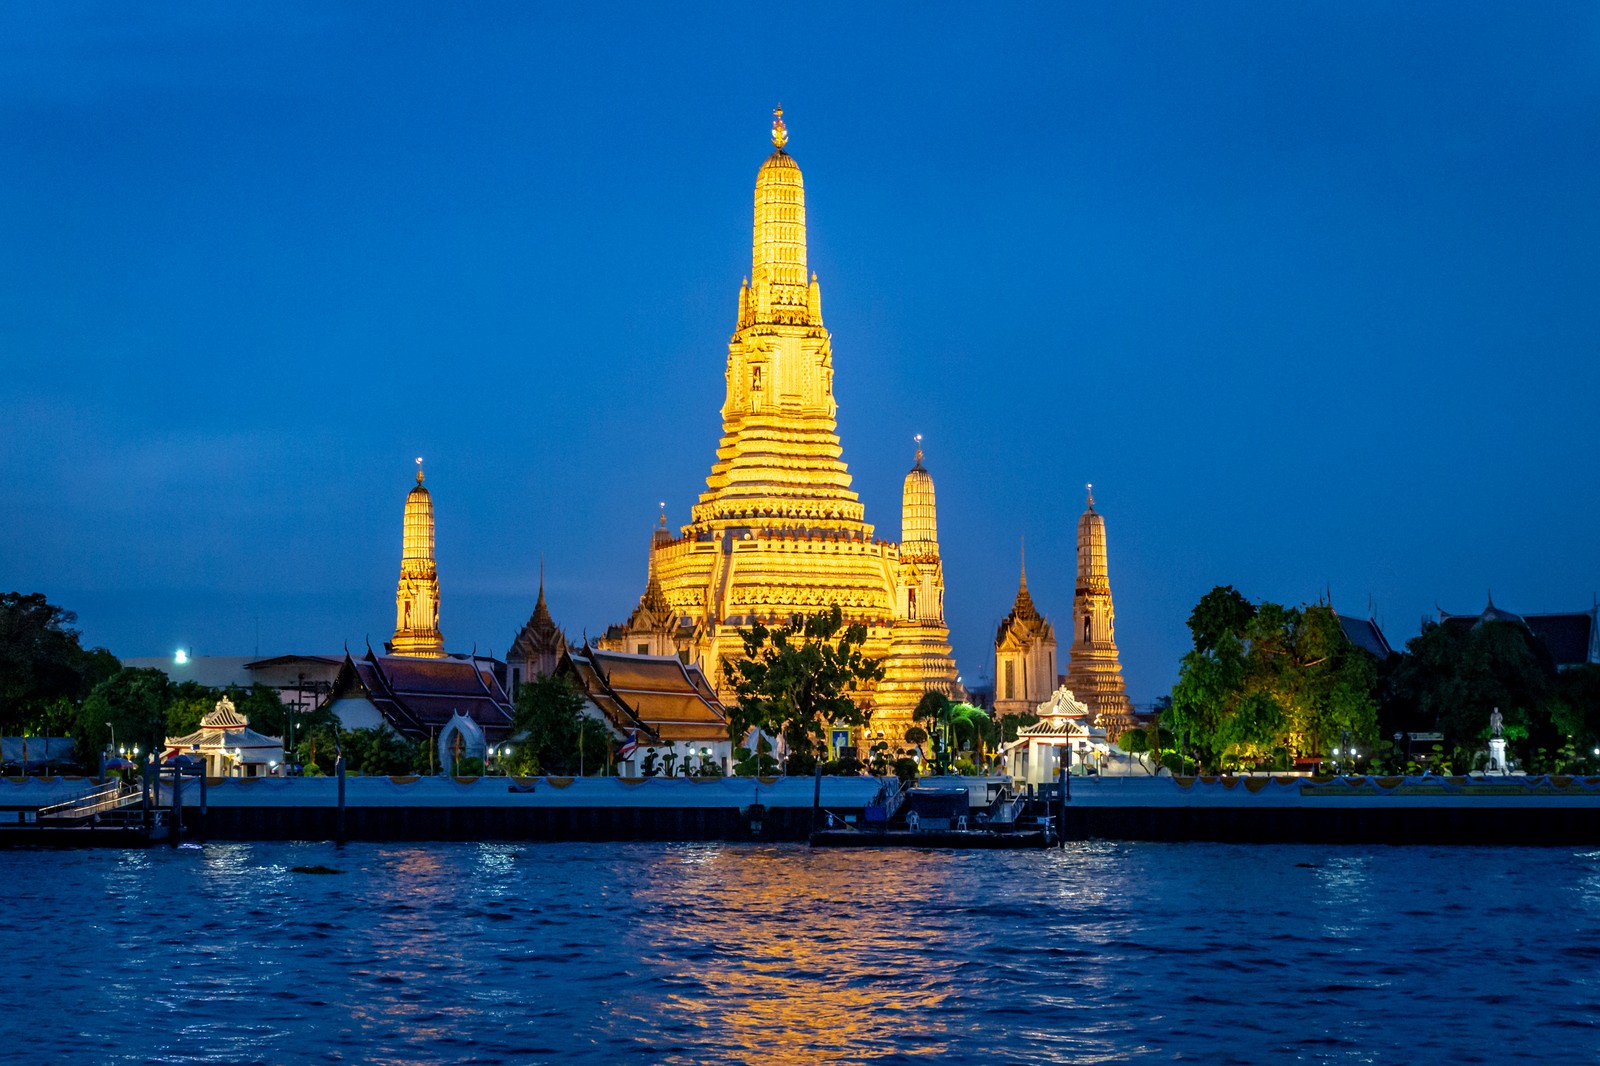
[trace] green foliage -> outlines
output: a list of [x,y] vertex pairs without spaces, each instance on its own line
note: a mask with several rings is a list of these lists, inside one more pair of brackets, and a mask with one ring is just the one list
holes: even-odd
[[1196,647],[1183,658],[1180,676],[1162,721],[1205,766],[1288,768],[1296,755],[1312,756],[1326,753],[1347,731],[1354,742],[1370,750],[1377,736],[1376,664],[1370,655],[1349,643],[1333,610],[1322,604],[1295,609],[1268,602],[1252,607],[1235,589],[1224,586],[1205,594],[1189,620]]
[[[385,724],[372,728],[350,730],[340,735],[346,762],[346,771],[374,775],[399,775],[410,774],[427,768],[427,755],[422,742],[409,740]],[[461,769],[459,773],[468,774],[467,769]],[[462,767],[468,762],[477,760],[463,760]]]
[[79,709],[73,733],[82,752],[99,752],[109,745],[113,729],[120,746],[131,747],[138,745],[142,751],[150,751],[160,746],[165,739],[171,685],[165,674],[158,670],[146,668],[135,669],[125,668],[95,686]]
[[0,593],[0,735],[36,734],[63,735],[70,731],[78,738],[79,751],[98,751],[105,741],[94,745],[94,737],[81,737],[76,732],[81,704],[95,686],[115,675],[121,664],[105,649],[84,650],[81,646],[74,613],[47,602],[43,594]]
[[1038,716],[1030,713],[1002,715],[997,722],[1002,742],[1008,742],[1015,741],[1018,737],[1020,729],[1035,724],[1040,720]]
[[506,762],[512,773],[568,776],[578,774],[581,765],[585,773],[603,772],[608,764],[612,742],[610,730],[602,723],[584,713],[586,700],[567,677],[541,676],[523,683],[519,690],[514,718],[513,753]]
[[1222,639],[1228,636],[1237,637],[1247,631],[1257,609],[1241,594],[1231,586],[1218,586],[1203,596],[1191,614],[1187,624],[1192,634],[1195,650],[1203,653],[1215,650]]
[[838,605],[808,617],[795,616],[789,624],[770,628],[759,623],[739,632],[745,650],[743,659],[723,659],[724,674],[733,684],[737,701],[730,710],[730,736],[738,743],[753,729],[784,738],[790,752],[789,773],[809,773],[818,754],[827,752],[827,732],[834,726],[865,727],[870,715],[856,704],[854,694],[869,682],[883,678],[883,670],[876,660],[866,657],[860,649],[867,632],[861,624],[845,625]]
[[906,743],[911,745],[916,746],[926,743],[929,739],[929,735],[927,731],[919,726],[911,726],[905,732],[904,736]]
[[901,756],[893,760],[892,768],[895,775],[903,785],[909,786],[915,783],[919,773],[919,765],[916,760],[908,756]]
[[1557,677],[1555,698],[1551,705],[1552,722],[1561,737],[1573,739],[1579,748],[1592,754],[1592,749],[1600,744],[1600,664],[1588,664],[1563,670]]
[[950,713],[950,723],[957,750],[970,751],[974,765],[981,765],[990,746],[997,743],[1000,735],[999,725],[984,709],[964,702],[951,704]]
[[773,748],[771,742],[763,735],[758,734],[756,750],[741,746],[734,750],[734,771],[736,776],[769,776],[776,775],[779,769],[777,761],[772,754]]
[[1118,739],[1117,746],[1123,751],[1129,754],[1138,754],[1151,751],[1152,747],[1150,729],[1148,728],[1126,730]]
[[1523,627],[1514,622],[1495,620],[1464,630],[1429,622],[1409,644],[1392,681],[1399,700],[1415,710],[1409,727],[1442,730],[1451,744],[1475,750],[1489,738],[1491,713],[1498,706],[1504,718],[1503,736],[1520,752],[1525,766],[1541,747],[1555,752],[1569,734],[1575,738],[1590,735],[1594,720],[1568,706],[1565,695],[1580,693],[1587,682],[1581,675],[1570,681],[1558,676],[1546,648]]
[[308,724],[306,728],[298,731],[296,746],[296,757],[307,777],[334,773],[341,737],[335,721],[324,720]]
[[169,686],[168,702],[165,719],[165,730],[168,736],[179,737],[197,731],[203,716],[213,710],[218,699],[217,691],[192,681],[187,681]]

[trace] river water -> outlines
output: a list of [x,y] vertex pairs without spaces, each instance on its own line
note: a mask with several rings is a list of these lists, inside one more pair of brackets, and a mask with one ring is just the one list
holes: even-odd
[[[345,1062],[912,1062],[1502,1062],[1508,1055],[1595,1061],[1600,1043],[1600,852],[1566,850],[1185,845],[1092,843],[1033,853],[811,851],[802,846],[511,844],[352,845],[219,843],[135,852],[0,851],[0,883],[6,886],[3,987],[13,1051],[41,1061],[210,1063]],[[338,874],[294,872],[324,865]]]

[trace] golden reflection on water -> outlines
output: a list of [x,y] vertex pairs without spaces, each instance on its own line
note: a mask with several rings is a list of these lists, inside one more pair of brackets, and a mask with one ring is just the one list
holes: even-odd
[[[728,851],[711,847],[690,849],[672,859],[638,892],[638,938],[658,951],[681,951],[688,936],[681,924],[686,906],[701,909],[694,932],[704,943],[680,969],[694,978],[689,990],[674,990],[659,1005],[671,1021],[698,1030],[741,1059],[771,1054],[778,1061],[853,1061],[873,1049],[932,1056],[945,1051],[948,1033],[940,1012],[962,988],[958,973],[937,964],[939,928],[910,917],[939,909],[939,870],[950,857],[937,855],[899,856],[865,854]],[[868,958],[893,960],[888,970],[866,964]]]

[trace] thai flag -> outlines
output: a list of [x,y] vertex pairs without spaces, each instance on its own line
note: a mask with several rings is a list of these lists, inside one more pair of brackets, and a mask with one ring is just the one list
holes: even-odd
[[622,761],[627,759],[636,751],[637,745],[637,730],[629,730],[621,741],[617,751],[617,760]]

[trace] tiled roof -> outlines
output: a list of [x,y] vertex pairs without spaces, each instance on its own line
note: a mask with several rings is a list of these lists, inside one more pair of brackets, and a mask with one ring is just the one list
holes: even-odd
[[1595,617],[1592,612],[1565,614],[1529,615],[1523,617],[1529,627],[1545,644],[1558,667],[1584,664],[1593,661],[1595,646]]
[[1586,612],[1516,615],[1495,607],[1492,601],[1481,615],[1454,615],[1440,610],[1440,625],[1459,632],[1468,631],[1486,621],[1512,621],[1522,625],[1540,639],[1558,668],[1600,662],[1600,634],[1596,631],[1600,623],[1600,607]]
[[700,670],[688,668],[677,657],[636,655],[588,649],[584,655],[569,654],[564,661],[585,693],[619,729],[641,727],[664,740],[727,739],[726,714]]
[[426,659],[402,656],[379,656],[370,651],[359,661],[348,658],[329,696],[329,702],[357,694],[353,690],[358,686],[389,723],[399,731],[418,739],[446,725],[457,711],[472,719],[491,740],[497,740],[510,732],[513,712],[511,701],[495,677],[490,661],[477,658]]
[[1386,660],[1393,654],[1393,650],[1375,620],[1357,618],[1349,616],[1337,615],[1343,632],[1353,645],[1371,654],[1381,662]]

